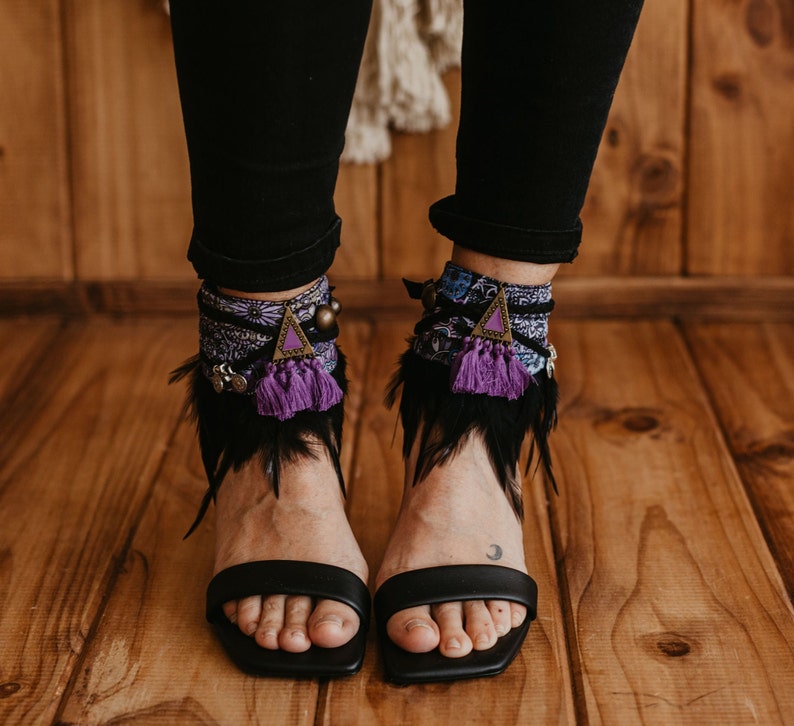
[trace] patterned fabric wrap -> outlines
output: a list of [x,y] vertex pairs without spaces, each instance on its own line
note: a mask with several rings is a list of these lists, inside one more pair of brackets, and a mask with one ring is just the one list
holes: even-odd
[[[463,347],[465,339],[479,321],[463,315],[450,315],[445,319],[434,324],[430,330],[418,334],[413,341],[413,350],[419,357],[451,366]],[[437,284],[437,293],[460,305],[486,305],[495,298],[501,285],[499,280],[475,273],[452,263],[448,262]],[[549,312],[525,315],[508,314],[510,328],[547,348],[548,322]],[[543,304],[551,302],[551,282],[540,286],[506,285],[504,289],[508,310],[512,307]],[[514,340],[513,345],[515,356],[530,374],[534,375],[546,367],[546,357]],[[425,316],[437,313],[440,308],[427,312]]]
[[[310,339],[317,333],[314,318],[318,306],[330,303],[331,293],[327,278],[323,277],[310,289],[286,302],[268,302],[225,295],[205,281],[198,294],[200,314],[199,325],[202,371],[209,380],[217,378],[216,366],[223,366],[224,372],[245,378],[245,395],[255,396],[260,415],[273,415],[283,421],[301,410],[325,410],[341,400],[342,394],[329,374],[336,368],[338,357],[335,339],[318,341],[312,344],[314,358],[274,364],[272,360],[287,305]],[[231,390],[239,392],[232,378]]]

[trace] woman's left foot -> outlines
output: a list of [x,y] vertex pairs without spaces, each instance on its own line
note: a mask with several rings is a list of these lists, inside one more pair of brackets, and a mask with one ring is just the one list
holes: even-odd
[[[406,483],[401,509],[376,580],[376,588],[393,576],[407,571],[430,567],[461,564],[493,564],[526,572],[521,523],[495,475],[482,440],[477,434],[472,434],[461,444],[459,452],[442,465],[436,466],[424,480],[412,486],[415,451],[406,464]],[[517,603],[499,600],[475,600],[420,606],[399,611],[388,620],[387,629],[389,638],[406,651],[417,653],[429,652],[438,647],[441,654],[450,658],[462,657],[474,650],[487,650],[495,645],[498,638],[523,623],[527,615],[525,607]]]

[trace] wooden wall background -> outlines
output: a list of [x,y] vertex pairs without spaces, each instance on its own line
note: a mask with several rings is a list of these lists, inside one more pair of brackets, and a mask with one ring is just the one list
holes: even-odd
[[[639,279],[727,278],[794,275],[794,6],[789,0],[648,0],[609,120],[584,213],[585,243],[578,261],[563,274],[584,279],[619,275]],[[19,289],[78,283],[189,283],[195,277],[183,255],[191,228],[188,173],[167,19],[155,0],[0,0],[0,287]],[[397,136],[391,160],[379,165],[343,167],[337,203],[344,220],[343,247],[333,268],[337,280],[390,279],[433,274],[447,257],[450,248],[426,223],[426,206],[453,188],[454,127],[425,136]],[[447,81],[454,98],[459,80],[452,72]]]

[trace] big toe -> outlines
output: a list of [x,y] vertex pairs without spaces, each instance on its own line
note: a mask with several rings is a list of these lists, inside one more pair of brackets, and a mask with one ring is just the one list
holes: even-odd
[[387,635],[394,643],[408,652],[419,653],[429,652],[439,645],[440,633],[439,628],[432,618],[429,606],[420,606],[403,610],[396,613],[390,618],[387,624]]
[[350,641],[359,629],[360,623],[359,617],[352,608],[340,602],[326,599],[318,601],[308,621],[308,634],[312,644],[325,648],[332,648],[341,646]]

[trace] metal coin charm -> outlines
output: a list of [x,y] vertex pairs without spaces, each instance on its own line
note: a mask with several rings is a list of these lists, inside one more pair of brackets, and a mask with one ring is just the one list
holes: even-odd
[[546,371],[549,378],[552,378],[556,367],[555,363],[558,357],[555,347],[553,345],[549,345],[548,348],[549,356],[546,362]]
[[248,383],[245,377],[240,374],[235,373],[231,375],[230,381],[231,385],[234,392],[241,394],[247,392]]

